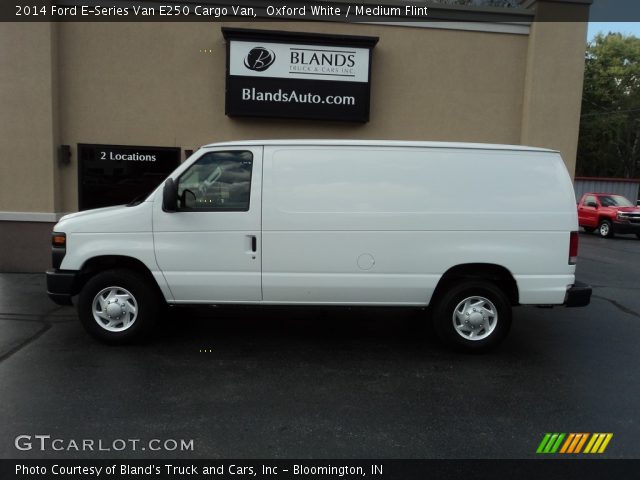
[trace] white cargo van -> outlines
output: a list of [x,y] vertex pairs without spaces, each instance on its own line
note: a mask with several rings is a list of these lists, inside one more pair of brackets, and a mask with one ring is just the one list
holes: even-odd
[[53,236],[53,269],[47,272],[48,294],[54,301],[68,305],[76,294],[80,320],[92,335],[107,342],[126,342],[147,334],[165,304],[262,304],[402,306],[430,307],[437,333],[448,343],[472,350],[485,350],[504,338],[511,324],[512,305],[550,305],[587,306],[592,288],[574,282],[578,224],[572,182],[558,151],[516,146],[425,142],[302,140],[219,142],[203,147],[170,175],[166,182],[140,203],[68,214],[55,226]]

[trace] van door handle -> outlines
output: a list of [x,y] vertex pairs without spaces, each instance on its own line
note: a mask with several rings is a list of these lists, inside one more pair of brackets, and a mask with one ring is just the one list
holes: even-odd
[[257,237],[255,236],[251,236],[251,245],[252,251],[254,254],[257,250]]

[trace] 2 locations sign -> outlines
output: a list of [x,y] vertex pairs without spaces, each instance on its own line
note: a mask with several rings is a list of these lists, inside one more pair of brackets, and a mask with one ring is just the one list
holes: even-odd
[[246,116],[333,120],[364,122],[369,121],[371,53],[379,38],[373,37],[311,34],[274,31],[222,28],[227,44],[226,114],[230,116]]
[[154,189],[179,165],[181,148],[175,147],[133,146],[92,144],[78,144],[79,192],[79,206],[81,210],[128,203],[137,197],[148,195]]

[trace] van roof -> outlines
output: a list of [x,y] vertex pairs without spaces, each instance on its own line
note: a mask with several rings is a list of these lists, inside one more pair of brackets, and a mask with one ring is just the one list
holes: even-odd
[[225,142],[213,143],[205,145],[201,148],[244,146],[285,146],[366,146],[389,147],[420,147],[443,148],[471,149],[488,150],[502,150],[558,153],[558,151],[543,148],[515,145],[451,142],[413,141],[369,140],[338,140],[324,139],[320,140],[316,139],[274,139],[270,140],[244,140]]

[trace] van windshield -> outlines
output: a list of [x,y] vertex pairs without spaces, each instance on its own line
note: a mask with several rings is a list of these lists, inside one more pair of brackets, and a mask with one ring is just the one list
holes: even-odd
[[607,207],[632,207],[633,205],[628,199],[622,196],[618,195],[600,195],[599,198],[601,205]]

